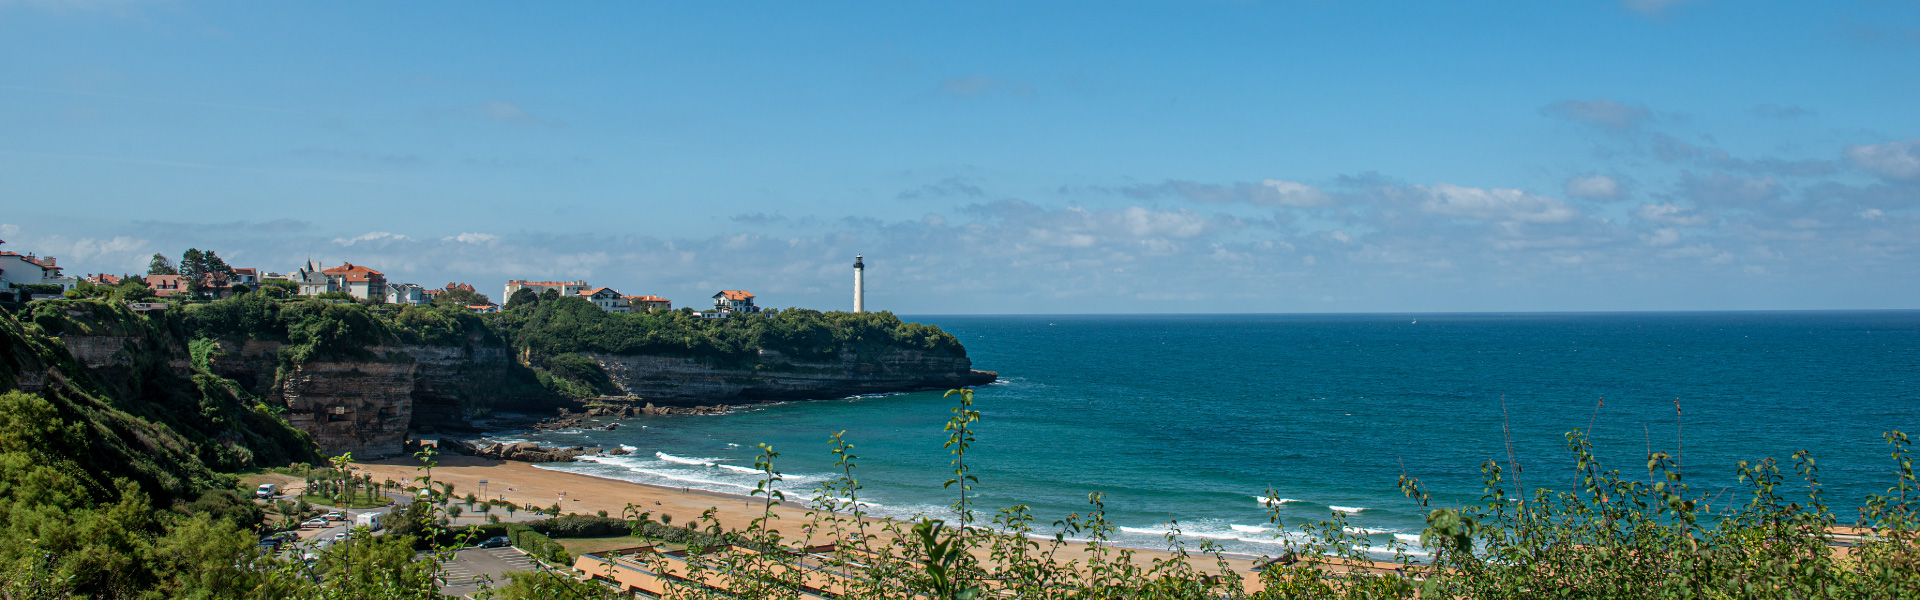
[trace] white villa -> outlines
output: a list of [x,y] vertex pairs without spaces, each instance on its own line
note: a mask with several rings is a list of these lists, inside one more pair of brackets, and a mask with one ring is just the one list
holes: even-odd
[[388,283],[386,293],[386,302],[393,304],[414,305],[423,305],[428,303],[427,296],[423,287],[419,285],[410,283]]
[[607,287],[601,287],[590,290],[583,290],[578,292],[580,296],[588,300],[606,312],[626,314],[631,312],[631,307],[627,298],[614,289]]
[[528,289],[538,295],[550,289],[557,291],[561,297],[568,297],[580,295],[585,291],[591,289],[589,285],[585,280],[568,281],[544,281],[510,280],[505,286],[503,294],[499,301],[504,302],[511,299],[513,293],[521,289]]

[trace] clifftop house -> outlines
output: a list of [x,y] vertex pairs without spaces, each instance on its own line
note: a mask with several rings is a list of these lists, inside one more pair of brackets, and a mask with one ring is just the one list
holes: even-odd
[[22,285],[60,285],[63,292],[77,286],[78,278],[63,277],[54,257],[38,257],[31,253],[24,255],[9,251],[0,251],[0,289],[8,289]]
[[321,271],[328,281],[329,291],[342,291],[357,299],[366,300],[371,299],[384,300],[387,295],[387,284],[384,274],[366,266],[346,263],[342,266]]
[[731,312],[735,311],[750,313],[756,313],[761,310],[754,304],[755,295],[743,290],[723,290],[713,296],[715,303],[714,311]]
[[169,298],[186,292],[186,277],[179,275],[146,275],[143,280],[156,297]]
[[414,305],[422,305],[428,303],[428,297],[424,288],[420,285],[409,283],[391,283],[386,286],[386,302],[391,304]]
[[643,295],[639,296],[625,296],[631,311],[636,312],[650,312],[671,310],[671,300],[652,295]]
[[570,297],[580,295],[584,291],[591,289],[589,285],[585,280],[568,281],[544,281],[510,280],[505,286],[500,301],[505,302],[511,299],[513,293],[521,289],[527,289],[539,295],[549,289],[556,290],[561,297]]
[[607,312],[625,314],[632,312],[626,297],[610,287],[600,287],[590,290],[580,290],[579,295]]

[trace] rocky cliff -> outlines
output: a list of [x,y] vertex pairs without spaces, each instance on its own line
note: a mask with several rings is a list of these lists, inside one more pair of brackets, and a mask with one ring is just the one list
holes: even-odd
[[507,381],[516,367],[503,347],[476,343],[463,346],[408,345],[369,347],[366,359],[307,362],[287,368],[279,364],[279,342],[222,340],[209,362],[214,372],[238,382],[254,393],[287,407],[289,423],[311,434],[326,455],[350,452],[357,458],[381,458],[399,455],[409,430],[471,429],[471,417],[479,410],[551,411],[556,405],[552,397],[512,393],[519,388]]
[[997,373],[971,370],[971,359],[907,349],[893,349],[864,356],[847,350],[831,362],[795,361],[776,351],[759,350],[759,363],[747,368],[716,367],[694,359],[665,356],[631,356],[594,353],[583,354],[595,360],[625,394],[663,405],[688,405],[701,403],[835,398],[864,394],[979,385],[995,381]]
[[[933,326],[902,322],[891,314],[822,313],[800,309],[714,320],[680,312],[644,315],[612,315],[580,299],[540,303],[484,319],[461,310],[281,301],[250,295],[141,316],[118,305],[88,301],[37,305],[32,322],[119,396],[134,397],[148,393],[142,383],[160,377],[196,386],[194,394],[213,394],[306,432],[323,453],[367,459],[402,455],[410,432],[431,434],[530,424],[561,409],[579,409],[583,400],[609,394],[637,409],[669,412],[693,407],[959,387],[993,382],[995,373],[974,370],[958,340]],[[9,379],[17,387],[36,391],[58,385],[57,372],[15,368]],[[236,454],[235,464],[248,462],[241,449],[222,446],[210,451]]]

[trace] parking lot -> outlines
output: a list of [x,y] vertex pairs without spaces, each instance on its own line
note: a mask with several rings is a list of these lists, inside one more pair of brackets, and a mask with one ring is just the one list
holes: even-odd
[[499,587],[506,584],[505,574],[509,572],[530,571],[535,569],[532,559],[524,553],[513,547],[497,548],[468,548],[457,551],[453,559],[445,563],[446,585],[442,587],[441,593],[461,598],[478,591],[480,581],[491,581],[490,587]]

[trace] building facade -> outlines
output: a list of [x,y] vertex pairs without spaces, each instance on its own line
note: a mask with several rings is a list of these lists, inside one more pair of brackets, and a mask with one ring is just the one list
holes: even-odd
[[422,305],[428,302],[426,291],[423,287],[416,284],[406,283],[389,283],[387,287],[386,302],[393,304],[414,305]]
[[626,296],[631,311],[636,313],[645,312],[667,311],[671,309],[671,300],[652,295],[642,295],[640,296]]
[[741,312],[754,313],[760,310],[754,303],[755,296],[749,292],[742,290],[723,290],[713,296],[715,304],[714,310],[725,312]]
[[504,302],[511,299],[513,293],[521,289],[527,289],[539,295],[549,289],[556,290],[561,297],[571,297],[580,295],[584,291],[592,289],[585,280],[569,281],[545,281],[511,280],[505,285],[500,301]]
[[600,287],[590,290],[582,290],[579,295],[607,312],[625,314],[632,312],[627,298],[614,289],[606,287]]
[[310,261],[287,278],[298,286],[298,295],[305,296],[316,296],[322,293],[339,290],[331,288],[331,282],[323,272],[323,268],[316,261]]
[[165,298],[170,298],[187,293],[186,278],[180,275],[146,275],[143,280],[156,297]]
[[60,285],[63,292],[72,289],[78,282],[78,278],[63,277],[54,257],[38,257],[31,253],[24,255],[8,251],[0,251],[0,288],[9,288],[21,285]]
[[360,300],[384,301],[387,294],[387,283],[383,273],[365,266],[346,263],[342,266],[321,271],[327,281],[328,291],[340,291]]

